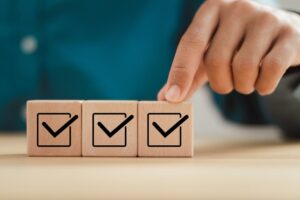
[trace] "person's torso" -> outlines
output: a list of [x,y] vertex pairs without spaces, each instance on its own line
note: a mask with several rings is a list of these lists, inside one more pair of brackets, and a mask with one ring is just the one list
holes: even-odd
[[79,0],[69,1],[50,1],[33,0],[29,1],[15,0],[0,1],[0,60],[2,71],[0,75],[1,118],[8,116],[0,124],[2,128],[10,128],[20,114],[19,110],[27,99],[41,98],[46,99],[155,99],[157,92],[166,80],[179,37],[197,8],[201,1],[170,0],[162,1],[145,0],[145,1],[136,0],[120,1],[122,0],[102,1],[91,0],[83,1]]

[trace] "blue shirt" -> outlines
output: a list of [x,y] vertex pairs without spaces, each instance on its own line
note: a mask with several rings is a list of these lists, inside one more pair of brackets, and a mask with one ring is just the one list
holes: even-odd
[[[22,121],[22,112],[27,99],[34,99],[155,99],[158,91],[166,80],[176,47],[180,37],[185,30],[202,1],[196,0],[128,0],[124,1],[118,0],[99,1],[95,0],[1,0],[0,5],[0,62],[1,66],[0,81],[0,129],[24,129],[24,118]],[[226,98],[218,96],[218,103],[228,109]],[[229,113],[237,119],[244,119],[230,110]],[[26,50],[28,44],[31,49]]]
[[[70,1],[56,0],[43,1],[39,0],[1,0],[0,5],[0,62],[1,66],[0,81],[0,129],[24,129],[24,122],[21,111],[27,99],[155,99],[158,91],[166,80],[178,40],[201,2],[197,1],[175,0],[156,1],[152,0],[128,0],[124,1],[118,0],[101,1],[91,0],[74,0]],[[34,52],[24,52],[21,47],[28,37],[35,39],[37,48]]]

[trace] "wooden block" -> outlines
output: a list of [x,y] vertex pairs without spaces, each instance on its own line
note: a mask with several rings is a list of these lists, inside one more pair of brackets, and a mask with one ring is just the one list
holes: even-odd
[[29,156],[81,156],[81,101],[42,100],[27,101],[27,131],[28,153]]
[[83,156],[137,156],[137,101],[85,101],[83,104]]
[[189,157],[193,156],[193,126],[192,119],[193,121],[192,110],[192,104],[187,102],[182,103],[178,104],[173,104],[165,102],[149,101],[141,101],[138,105],[138,116],[139,114],[138,123],[138,156],[184,157]]

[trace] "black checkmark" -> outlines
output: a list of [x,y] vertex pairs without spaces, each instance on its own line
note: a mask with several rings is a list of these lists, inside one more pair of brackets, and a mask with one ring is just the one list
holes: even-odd
[[110,131],[100,122],[97,123],[98,125],[110,138],[115,134],[121,129],[135,117],[132,115],[131,115],[127,118],[120,124],[114,129],[111,131]]
[[54,130],[52,129],[51,128],[46,122],[42,122],[42,124],[53,137],[56,137],[62,132],[75,121],[78,117],[78,115],[73,116],[70,120],[69,120],[60,128],[56,131],[52,131]]
[[177,128],[185,121],[190,117],[187,115],[186,115],[183,117],[178,121],[171,127],[166,131],[165,131],[155,122],[152,123],[152,124],[165,138],[170,134]]

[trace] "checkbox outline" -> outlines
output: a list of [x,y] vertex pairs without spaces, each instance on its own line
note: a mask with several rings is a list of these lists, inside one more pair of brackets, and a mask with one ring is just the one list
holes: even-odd
[[125,113],[120,113],[122,112],[114,113],[102,112],[100,113],[93,113],[92,116],[92,146],[95,147],[126,147],[127,145],[127,125],[124,126],[125,131],[124,134],[124,144],[118,145],[101,145],[95,144],[95,129],[94,131],[95,123],[95,115],[124,115],[125,119],[127,116],[127,114]]
[[37,113],[37,146],[40,147],[71,147],[72,143],[72,137],[71,139],[72,135],[71,133],[72,131],[71,126],[68,127],[69,131],[69,139],[68,144],[64,145],[43,145],[45,144],[41,145],[39,142],[39,119],[40,115],[68,115],[70,119],[71,117],[71,113]]
[[150,147],[181,147],[182,145],[182,128],[180,125],[179,130],[179,144],[173,145],[160,145],[150,144],[150,116],[153,115],[177,115],[181,118],[182,118],[182,114],[180,113],[148,113],[147,116],[147,146]]

